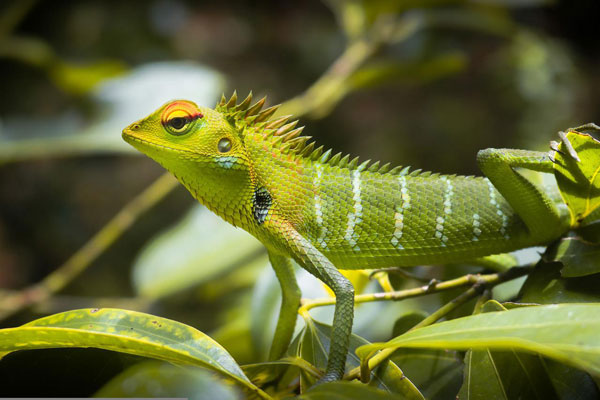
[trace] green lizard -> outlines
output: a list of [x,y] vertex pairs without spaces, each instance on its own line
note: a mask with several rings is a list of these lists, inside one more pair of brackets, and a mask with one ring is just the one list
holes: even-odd
[[551,173],[553,168],[549,153],[503,149],[488,149],[478,152],[477,161],[486,178],[435,174],[375,163],[364,162],[317,148],[288,117],[271,119],[278,106],[261,111],[265,98],[251,106],[251,94],[238,105],[235,92],[228,102],[224,96],[214,109],[199,107],[190,101],[180,100],[168,103],[147,117],[128,126],[123,132],[124,140],[159,163],[176,177],[196,199],[228,222],[249,232],[265,245],[283,293],[279,318],[270,354],[272,360],[284,355],[293,333],[301,295],[295,279],[291,258],[331,288],[336,298],[327,369],[321,381],[339,380],[343,376],[353,317],[353,285],[340,273],[338,269],[360,269],[467,261],[535,245],[546,244],[562,235],[571,227],[568,209],[516,171],[517,167]]

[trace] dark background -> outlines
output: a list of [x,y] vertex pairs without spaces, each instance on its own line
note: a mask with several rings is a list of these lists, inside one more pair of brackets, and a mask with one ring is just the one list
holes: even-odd
[[[430,80],[407,76],[352,91],[324,118],[303,117],[305,132],[327,147],[372,159],[447,173],[476,174],[475,153],[484,147],[515,147],[545,149],[558,130],[600,120],[600,34],[595,20],[600,13],[600,3],[594,0],[565,0],[543,5],[533,2],[531,7],[503,7],[500,0],[492,11],[517,24],[520,29],[507,37],[450,25],[429,29],[400,44],[384,47],[373,59],[412,63],[450,51],[462,56],[465,64],[457,71]],[[84,122],[99,116],[85,91],[69,90],[58,84],[47,65],[35,61],[37,56],[14,56],[10,39],[33,38],[51,49],[57,59],[75,63],[92,63],[110,59],[126,69],[157,60],[194,60],[224,74],[228,92],[267,94],[271,104],[287,100],[309,87],[342,52],[346,41],[328,4],[317,1],[205,1],[34,1],[13,26],[4,18],[15,2],[8,1],[0,7],[0,82],[0,121],[12,118],[52,118],[67,111],[76,112]],[[38,281],[64,262],[128,201],[161,174],[161,168],[148,159],[134,155],[97,154],[65,158],[41,157],[25,161],[0,163],[0,289],[18,289]],[[102,351],[46,350],[42,352],[13,354],[0,363],[0,395],[89,395],[135,358]],[[63,296],[84,297],[134,296],[129,277],[130,264],[143,244],[155,233],[177,221],[194,202],[184,190],[178,189],[145,216],[115,245],[64,291]],[[177,315],[190,324],[202,321],[205,332],[217,327],[214,319],[198,316],[199,309],[221,310],[222,302],[200,303],[177,300],[174,312],[165,304],[155,306],[168,316]],[[41,315],[34,310],[21,313],[1,323],[3,327],[16,325]],[[43,376],[39,392],[26,383],[36,376]]]

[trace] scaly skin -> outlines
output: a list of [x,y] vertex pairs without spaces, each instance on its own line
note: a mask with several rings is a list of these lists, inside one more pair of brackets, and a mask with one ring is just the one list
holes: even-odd
[[293,259],[329,286],[337,296],[328,368],[322,381],[338,380],[343,374],[353,314],[353,287],[337,269],[355,269],[466,261],[489,255],[547,243],[563,234],[569,227],[568,212],[515,171],[513,167],[522,167],[544,172],[552,172],[552,164],[545,153],[516,150],[484,150],[478,154],[479,165],[488,178],[440,175],[366,163],[360,164],[314,147],[287,118],[269,120],[276,107],[260,112],[264,99],[250,107],[251,95],[237,106],[235,93],[228,103],[224,97],[214,110],[181,100],[168,103],[146,118],[127,127],[122,134],[126,141],[170,170],[196,199],[228,222],[244,229],[259,239],[267,248],[283,290],[283,301],[271,355],[274,360],[285,352],[293,331],[300,295],[289,260]]

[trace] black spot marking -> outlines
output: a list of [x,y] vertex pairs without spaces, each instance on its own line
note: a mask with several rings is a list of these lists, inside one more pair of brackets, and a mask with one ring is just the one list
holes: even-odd
[[99,308],[93,308],[95,309],[91,309],[90,312],[91,313],[95,313],[99,311]]
[[252,201],[253,201],[253,215],[258,224],[261,225],[265,221],[272,203],[272,199],[267,189],[263,187],[255,190]]

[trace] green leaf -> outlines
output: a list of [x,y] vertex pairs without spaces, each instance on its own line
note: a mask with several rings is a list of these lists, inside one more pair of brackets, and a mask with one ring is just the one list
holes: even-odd
[[470,349],[511,350],[519,350],[538,353],[585,370],[596,376],[600,375],[600,339],[597,334],[600,327],[600,304],[561,304],[533,307],[518,308],[507,311],[479,314],[456,319],[413,330],[386,343],[376,343],[359,347],[356,353],[362,358],[374,351],[386,348],[433,348],[466,350]]
[[[592,379],[587,373],[549,359],[523,353],[491,351],[487,350],[469,350],[465,357],[465,379],[459,395],[460,399],[519,398],[536,398],[541,399],[564,398],[593,399],[598,398],[599,393]],[[488,301],[481,310],[484,312],[501,311],[506,309],[496,301]]]
[[459,393],[458,397],[462,399],[504,399],[521,398],[546,400],[558,398],[538,356],[506,351],[475,350],[467,352],[465,359],[466,366],[464,383]]
[[571,213],[571,225],[577,225],[587,216],[600,206],[600,142],[591,135],[573,130],[569,130],[565,135],[572,147],[579,157],[580,161],[575,160],[569,153],[568,146],[563,142],[559,143],[558,150],[553,154],[555,175],[561,194]]
[[257,279],[252,292],[251,311],[252,319],[251,317],[250,325],[253,346],[257,355],[262,359],[266,359],[272,342],[279,312],[279,308],[281,303],[281,289],[273,269],[269,263],[261,272]]
[[19,350],[71,347],[93,347],[153,358],[178,364],[198,366],[211,369],[237,382],[258,395],[263,395],[262,391],[252,384],[232,357],[216,342],[208,336],[192,327],[172,320],[138,312],[109,308],[105,309],[84,309],[70,311],[53,315],[33,321],[20,327],[0,330],[0,356]]
[[284,397],[284,395],[291,395],[297,384],[292,384],[297,380],[298,372],[300,372],[305,376],[311,376],[315,381],[321,374],[321,372],[305,360],[298,357],[286,357],[277,361],[266,362],[246,365],[242,367],[247,376],[258,386],[263,387],[267,384],[276,381],[276,385],[278,392],[276,397]]
[[356,382],[337,381],[319,385],[312,388],[302,395],[298,396],[298,400],[363,400],[367,399],[372,400],[398,400],[397,396],[387,392]]
[[562,277],[577,277],[600,273],[600,245],[587,243],[579,238],[569,237],[561,240],[557,247],[555,260],[561,262],[564,266],[561,271]]
[[[527,398],[544,400],[557,398],[540,357],[536,355],[525,354],[512,351],[497,351],[493,352],[488,349],[482,350],[469,350],[465,356],[465,375],[463,385],[460,390],[458,397],[462,399],[483,399],[496,398],[500,399]],[[482,308],[482,312],[505,311],[504,307],[495,301],[488,301]]]
[[212,280],[235,268],[252,263],[266,264],[267,260],[263,245],[248,233],[223,222],[220,218],[200,205],[195,205],[185,217],[174,226],[151,240],[138,256],[132,271],[134,286],[137,292],[145,297],[157,298],[166,296]]
[[532,273],[527,278],[521,289],[519,296],[521,302],[528,303],[553,304],[554,303],[593,303],[600,302],[600,294],[598,290],[600,286],[600,274],[596,274],[578,278],[568,278],[562,277],[560,271],[563,266],[560,262],[549,262],[551,263],[540,262]]
[[547,373],[551,380],[555,392],[560,399],[596,400],[600,398],[600,390],[590,375],[582,371],[550,359],[542,358],[542,362]]
[[393,328],[392,333],[393,336],[398,336],[406,332],[422,321],[427,315],[427,314],[421,311],[412,311],[403,315],[399,318],[396,321]]
[[[301,333],[302,337],[299,347],[299,356],[316,367],[325,370],[327,363],[327,358],[330,342],[330,336],[331,326],[323,324],[312,319],[307,319],[305,330]],[[376,370],[371,373],[371,381],[368,385],[393,393],[402,395],[407,399],[424,399],[421,393],[399,368],[393,362],[390,361],[380,364]],[[360,366],[360,359],[355,355],[355,349],[362,345],[369,344],[366,340],[352,333],[350,340],[349,351],[346,363],[347,370]],[[311,384],[315,382],[308,382]]]
[[462,352],[460,355],[454,351],[415,349],[404,349],[395,353],[391,358],[411,380],[416,387],[418,387],[426,399],[432,400],[453,399],[460,388],[463,380],[463,371]]
[[102,387],[94,396],[105,398],[128,398],[132,397],[141,398],[175,397],[199,400],[210,400],[214,399],[233,400],[240,398],[239,394],[229,385],[223,383],[207,371],[196,368],[184,368],[166,363],[161,363],[152,361],[138,364],[122,372]]
[[389,61],[370,64],[360,69],[351,76],[349,83],[353,88],[378,87],[376,86],[388,85],[394,82],[411,83],[409,84],[422,83],[426,83],[457,74],[465,69],[467,62],[465,55],[461,53],[455,52],[437,56],[429,60],[410,63],[405,61]]

